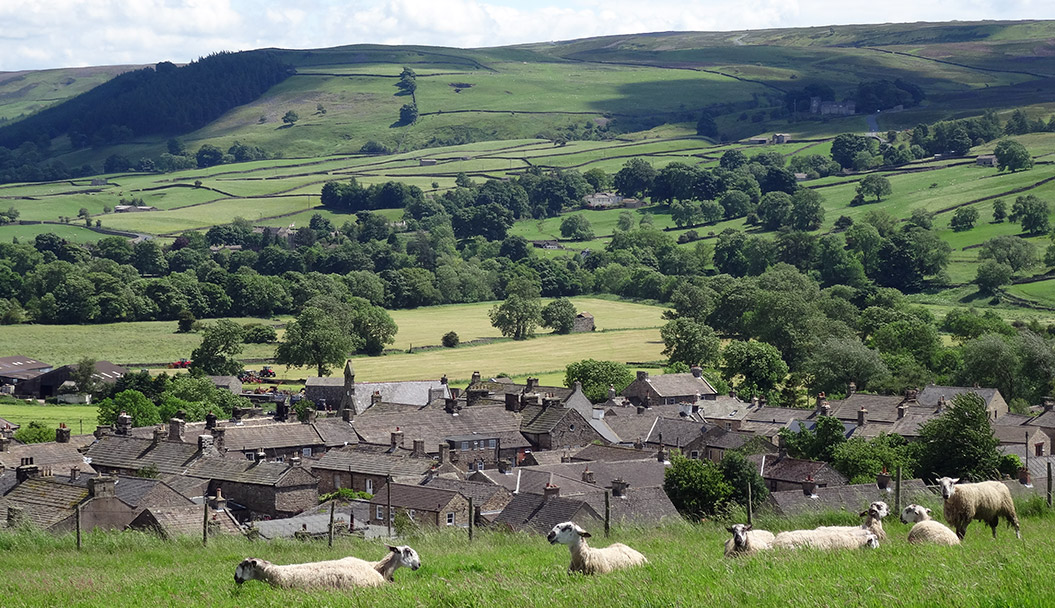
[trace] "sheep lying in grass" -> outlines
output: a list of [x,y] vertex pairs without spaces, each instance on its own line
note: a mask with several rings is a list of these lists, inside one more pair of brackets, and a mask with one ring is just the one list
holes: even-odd
[[940,477],[937,481],[944,499],[944,519],[954,527],[957,535],[960,539],[964,538],[967,527],[971,520],[977,520],[985,522],[991,527],[994,539],[996,536],[996,529],[1001,517],[1005,518],[1009,524],[1014,526],[1017,538],[1021,538],[1019,522],[1010,492],[1004,484],[996,481],[990,481],[957,485],[958,478]]
[[406,546],[389,547],[390,553],[383,559],[372,563],[352,556],[336,560],[284,565],[279,565],[257,558],[246,558],[236,567],[235,580],[238,585],[250,580],[261,580],[275,587],[290,588],[346,588],[380,586],[391,580],[395,570],[404,565],[414,570],[420,568],[420,560],[414,550]]
[[568,546],[572,557],[568,572],[579,572],[585,574],[602,574],[617,570],[649,562],[641,553],[621,543],[616,543],[604,548],[590,548],[584,540],[592,536],[572,521],[557,524],[548,534],[546,539],[552,544],[560,543]]
[[867,510],[860,513],[859,516],[866,518],[861,526],[827,526],[816,528],[819,530],[842,531],[847,531],[863,529],[875,534],[878,540],[885,541],[887,537],[882,525],[882,519],[889,514],[889,507],[884,501],[876,501],[871,504]]
[[725,542],[725,557],[731,557],[751,554],[757,551],[765,550],[770,548],[775,538],[774,534],[765,530],[753,530],[751,524],[736,524],[726,529],[734,536]]
[[853,528],[849,530],[826,530],[820,529],[787,531],[777,534],[772,544],[773,548],[783,548],[787,549],[804,547],[824,550],[835,549],[878,548],[878,537],[872,532],[858,528]]
[[960,539],[953,531],[943,524],[931,519],[931,509],[914,504],[910,504],[903,510],[900,518],[903,523],[915,523],[908,534],[908,543],[931,543],[945,545],[960,545]]

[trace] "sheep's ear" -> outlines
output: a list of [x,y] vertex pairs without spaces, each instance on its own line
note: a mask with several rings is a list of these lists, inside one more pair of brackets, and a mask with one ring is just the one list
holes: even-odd
[[958,483],[960,480],[960,478],[952,478],[952,483]]
[[751,524],[747,524],[744,528],[745,531],[749,531],[752,530],[753,525]]
[[399,551],[398,547],[387,545],[386,545],[389,551],[398,553]]
[[929,516],[932,512],[933,511],[929,508],[926,508],[925,511]]
[[728,526],[730,527],[727,527],[727,531],[730,533],[734,533],[734,529],[732,526]]
[[581,537],[586,538],[590,538],[591,536],[591,534],[585,531],[580,531],[579,534]]
[[864,517],[868,515],[869,513],[869,511],[865,510],[867,511],[861,511],[863,512],[859,513],[859,517]]

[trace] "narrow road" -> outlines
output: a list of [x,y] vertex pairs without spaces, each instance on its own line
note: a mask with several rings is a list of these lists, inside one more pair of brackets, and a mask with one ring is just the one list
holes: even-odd
[[879,133],[879,128],[876,113],[866,115],[866,119],[869,129],[869,136],[878,137]]

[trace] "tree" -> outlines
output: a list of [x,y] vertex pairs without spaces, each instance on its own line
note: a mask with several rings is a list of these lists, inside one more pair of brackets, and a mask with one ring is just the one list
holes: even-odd
[[741,382],[735,383],[741,393],[766,393],[775,389],[776,385],[782,382],[788,373],[788,367],[781,357],[780,352],[770,344],[754,341],[733,341],[726,346],[722,353],[723,362],[722,371],[726,380],[732,382],[737,376],[742,377]]
[[14,439],[23,443],[42,443],[54,441],[56,437],[55,431],[51,429],[48,425],[42,422],[34,420],[25,425],[20,427],[14,434]]
[[996,199],[993,203],[993,221],[996,223],[1002,223],[1007,216],[1006,203],[1001,199]]
[[570,333],[574,325],[576,314],[576,310],[574,305],[567,297],[561,297],[554,300],[541,309],[542,326],[552,328],[555,334],[566,334]]
[[691,366],[698,365],[709,365],[717,359],[720,347],[720,341],[712,328],[705,324],[688,318],[677,318],[666,323],[661,329],[661,335],[665,345],[662,354],[667,355],[671,363],[679,361]]
[[196,153],[196,160],[199,168],[205,168],[221,164],[223,161],[223,154],[222,150],[215,146],[210,144],[203,144]]
[[402,94],[407,95],[414,95],[416,88],[416,73],[410,68],[405,65],[395,86],[399,89]]
[[98,424],[109,425],[116,423],[118,416],[124,412],[132,418],[132,426],[137,427],[159,424],[161,420],[158,408],[153,402],[137,390],[125,390],[109,398],[104,399],[98,403]]
[[1013,222],[1019,222],[1026,233],[1033,236],[1048,232],[1050,228],[1048,203],[1031,194],[1017,197],[1013,205],[1009,219]]
[[856,189],[857,194],[863,198],[870,196],[874,196],[877,203],[884,196],[892,194],[892,189],[888,179],[878,174],[870,174],[861,180]]
[[914,477],[915,462],[909,453],[909,449],[904,438],[897,434],[882,433],[871,439],[853,437],[835,447],[833,451],[832,466],[849,479],[851,484],[873,483],[877,475],[885,471],[890,473],[900,466],[905,477]]
[[748,159],[746,155],[740,150],[732,149],[723,153],[719,161],[720,167],[731,171],[747,165]]
[[275,361],[288,367],[310,365],[316,367],[319,378],[327,376],[332,367],[341,367],[355,346],[355,339],[344,331],[337,319],[324,310],[314,307],[306,307],[295,320],[287,324],[284,339],[278,343],[275,353]]
[[590,223],[582,214],[574,214],[568,216],[563,219],[560,226],[561,237],[579,241],[593,240],[594,236]]
[[1020,237],[1011,235],[1004,235],[987,240],[982,246],[978,254],[979,260],[988,259],[1010,266],[1013,272],[1017,272],[1028,269],[1036,265],[1037,261],[1036,248],[1032,243]]
[[564,383],[567,387],[573,387],[576,380],[582,384],[583,392],[590,401],[596,403],[603,402],[608,398],[610,386],[619,394],[634,380],[634,374],[630,368],[622,363],[611,361],[601,361],[589,359],[567,364]]
[[289,110],[284,114],[281,121],[287,125],[291,126],[299,120],[299,116],[294,110]]
[[962,207],[957,209],[950,221],[950,226],[954,231],[959,232],[972,229],[979,216],[978,210],[973,207]]
[[919,429],[920,439],[916,445],[919,451],[917,456],[920,466],[919,470],[925,475],[950,476],[972,481],[981,481],[997,477],[1000,458],[997,448],[999,441],[993,434],[989,414],[983,399],[974,393],[966,392],[958,395],[953,399],[950,407],[941,415],[922,424]]
[[663,489],[679,512],[692,519],[701,519],[717,512],[732,497],[733,489],[725,479],[721,470],[709,460],[690,459],[676,451],[671,458],[671,465],[665,470]]
[[494,306],[489,313],[492,325],[496,328],[505,336],[518,340],[526,339],[532,335],[536,326],[541,322],[541,309],[537,297],[528,297],[513,293],[502,304]]
[[997,144],[994,150],[999,171],[1008,170],[1012,172],[1019,170],[1027,170],[1032,168],[1034,164],[1033,158],[1025,147],[1020,142],[1008,139],[1009,140],[1003,140]]
[[844,424],[837,418],[832,416],[818,416],[812,429],[803,427],[797,432],[793,432],[787,428],[781,429],[779,433],[788,449],[789,453],[795,457],[830,462],[837,447],[846,441]]
[[867,390],[879,384],[889,376],[890,372],[876,351],[869,349],[858,338],[832,338],[821,343],[806,359],[803,365],[803,370],[811,380],[808,384],[812,390],[827,393],[844,392],[850,382],[854,382],[860,390]]
[[696,129],[697,135],[709,137],[716,137],[718,134],[718,127],[713,117],[708,113],[704,111],[697,122]]
[[198,348],[193,350],[191,356],[192,360],[191,367],[191,372],[211,376],[234,376],[241,370],[242,364],[234,357],[243,351],[243,328],[233,321],[226,319],[221,319],[216,322],[205,326],[202,332],[202,341]]
[[623,167],[616,174],[614,178],[614,186],[621,195],[631,197],[643,198],[650,190],[657,174],[656,170],[646,161],[640,158],[633,158],[626,162]]
[[413,124],[417,121],[419,113],[416,104],[411,103],[409,104],[405,104],[400,108],[399,117],[399,123],[402,125],[409,125]]
[[818,191],[810,188],[799,188],[792,196],[792,205],[790,213],[790,225],[794,230],[805,231],[817,230],[823,224],[825,213],[823,206],[824,199]]
[[260,323],[249,323],[244,326],[244,337],[243,339],[246,344],[265,344],[272,343],[277,341],[277,333],[274,327]]
[[730,501],[746,507],[748,496],[748,485],[751,490],[751,503],[753,508],[757,509],[765,503],[769,495],[769,491],[763,479],[754,465],[737,451],[726,452],[719,465],[723,477],[731,489]]
[[444,347],[451,348],[457,347],[460,341],[458,334],[453,331],[451,331],[444,334],[441,339],[441,342]]
[[96,362],[94,358],[86,357],[78,361],[78,362],[70,374],[70,379],[76,386],[78,393],[93,395],[99,390],[100,383],[95,378],[95,370]]
[[758,215],[762,226],[768,230],[775,230],[789,223],[792,209],[792,200],[789,195],[781,191],[772,191],[763,195],[758,206]]

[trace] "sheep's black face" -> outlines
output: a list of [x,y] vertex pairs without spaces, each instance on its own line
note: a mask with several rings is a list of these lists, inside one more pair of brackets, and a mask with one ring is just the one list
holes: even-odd
[[234,576],[236,584],[240,585],[249,580],[254,578],[253,573],[258,564],[256,560],[252,558],[247,558],[240,563],[236,568]]
[[547,539],[551,545],[556,543],[556,534],[554,530],[552,530],[548,533],[547,538]]

